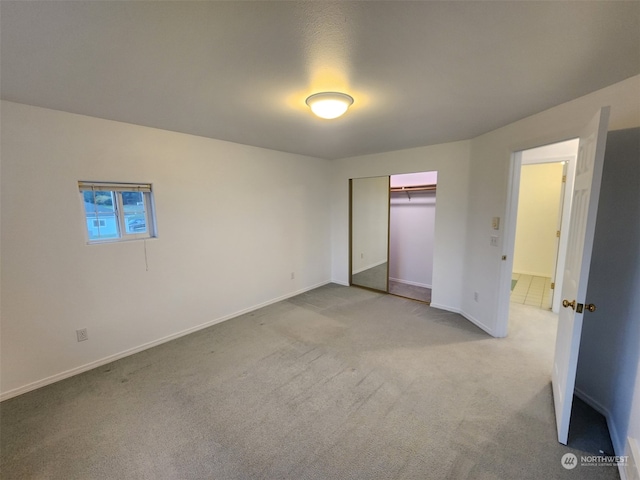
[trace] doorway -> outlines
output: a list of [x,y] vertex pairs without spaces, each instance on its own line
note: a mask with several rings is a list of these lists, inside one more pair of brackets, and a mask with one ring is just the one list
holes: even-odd
[[388,293],[427,303],[431,302],[433,270],[437,171],[376,177],[350,179],[350,285]]
[[545,309],[551,309],[556,279],[556,271],[559,249],[562,215],[563,188],[566,177],[566,162],[530,163],[525,165],[523,160],[520,178],[520,185],[512,275],[511,294],[510,301]]
[[[562,305],[557,315],[558,321],[556,333],[554,361],[552,369],[552,385],[558,440],[562,444],[567,444],[582,329],[583,316],[596,310],[595,304],[587,303],[587,290],[591,260],[596,217],[601,183],[610,107],[602,107],[580,131],[575,160],[569,163],[574,169],[567,172],[566,190],[571,192],[570,215],[563,215],[563,225],[558,259],[558,263],[564,261],[562,276],[558,275],[557,279],[562,281],[561,295]],[[510,305],[509,300],[513,261],[521,169],[524,151],[517,151],[512,154],[504,232],[504,247],[500,272],[496,336],[507,336]],[[499,221],[494,221],[494,228],[498,229]],[[562,236],[567,237],[563,247]]]
[[431,303],[435,221],[436,205],[437,171],[394,175],[390,176],[389,266],[389,293],[427,303]]
[[560,297],[568,238],[566,234],[570,218],[571,196],[579,140],[575,139],[519,152],[514,157],[519,171],[516,177],[514,167],[514,189],[513,194],[516,200],[515,211],[515,234],[512,269],[510,303],[523,304],[549,310],[558,313],[561,301]]

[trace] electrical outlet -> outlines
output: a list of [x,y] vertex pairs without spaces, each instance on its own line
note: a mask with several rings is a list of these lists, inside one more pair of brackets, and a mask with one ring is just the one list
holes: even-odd
[[493,246],[497,247],[498,245],[499,237],[494,235],[493,234],[490,238],[490,245]]
[[77,340],[79,342],[88,340],[88,333],[86,328],[84,328],[82,329],[76,330]]
[[475,302],[479,302],[479,294],[478,292],[474,292],[474,293],[473,297]]
[[295,272],[291,272],[291,276],[290,277],[292,280],[295,279]]
[[364,253],[361,253],[361,259],[365,258],[364,257]]

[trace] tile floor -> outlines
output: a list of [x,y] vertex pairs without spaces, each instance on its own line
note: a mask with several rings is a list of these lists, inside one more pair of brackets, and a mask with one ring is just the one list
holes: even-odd
[[511,278],[517,282],[511,293],[510,300],[512,303],[516,303],[534,306],[545,309],[551,309],[551,299],[552,301],[551,278],[513,273]]

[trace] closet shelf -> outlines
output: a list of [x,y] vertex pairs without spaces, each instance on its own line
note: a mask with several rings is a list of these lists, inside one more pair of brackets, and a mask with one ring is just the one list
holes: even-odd
[[436,192],[436,184],[430,184],[428,185],[420,185],[401,187],[391,187],[389,191],[393,193],[398,192],[405,192],[410,200],[411,199],[410,192],[427,192],[431,191]]

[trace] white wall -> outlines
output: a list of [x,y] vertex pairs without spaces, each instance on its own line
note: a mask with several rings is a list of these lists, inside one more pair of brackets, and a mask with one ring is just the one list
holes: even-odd
[[[431,190],[426,192],[413,192],[409,194],[401,192],[395,192],[391,194],[390,206],[389,273],[390,279],[401,282],[428,288],[432,287],[434,233],[436,210],[436,192]],[[395,175],[390,178],[391,187],[437,184],[437,172],[421,172],[413,174]]]
[[438,171],[438,189],[437,193],[438,205],[435,229],[432,306],[458,311],[460,307],[460,293],[464,276],[465,247],[469,178],[469,141],[464,141],[447,144],[431,146],[337,160],[332,163],[332,280],[337,283],[348,284],[348,182],[350,178],[356,178],[428,171]]
[[[507,333],[502,322],[501,308],[508,308],[509,284],[501,280],[510,278],[511,270],[509,262],[501,261],[502,245],[498,248],[489,246],[489,236],[494,233],[491,229],[491,216],[504,216],[507,209],[507,199],[512,153],[576,137],[602,106],[611,106],[609,130],[617,130],[640,126],[640,103],[637,96],[640,91],[640,76],[636,76],[476,138],[471,141],[471,176],[466,244],[466,257],[462,296],[462,310],[465,316],[493,335],[502,336]],[[637,431],[637,423],[638,397],[631,401],[631,410],[636,417],[623,414],[625,404],[629,407],[627,391],[637,389],[637,378],[618,376],[612,385],[620,399],[612,411],[614,429]],[[638,358],[627,352],[622,369],[635,370],[639,368]],[[637,318],[640,314],[638,295],[634,293],[628,311]],[[630,262],[637,269],[633,287],[636,293],[640,288],[638,277],[638,258],[636,253],[635,260]],[[600,344],[598,348],[613,355],[620,346]],[[631,333],[625,342],[634,342],[638,346],[637,330]],[[620,298],[620,292],[610,292],[612,301]],[[479,292],[479,302],[474,302],[473,291]],[[638,213],[630,223],[639,224]],[[612,433],[612,437],[619,438],[625,435]]]
[[[1,391],[5,398],[71,374],[150,343],[220,320],[271,301],[330,281],[330,243],[329,162],[311,158],[2,101],[1,254],[2,323],[1,328]],[[77,180],[151,182],[154,188],[159,237],[151,240],[99,245],[85,245],[84,219]],[[74,330],[87,327],[90,340],[77,344]],[[149,267],[145,270],[145,244]]]
[[558,242],[556,235],[559,225],[563,169],[563,165],[559,163],[542,163],[544,164],[523,165],[521,171],[515,246],[513,266],[513,272],[553,278],[554,274]]
[[354,180],[352,184],[352,245],[353,249],[352,262],[352,273],[355,274],[387,262],[387,250],[389,210],[389,177],[376,177]]
[[[640,75],[511,124],[471,140],[471,151],[470,182],[465,253],[466,260],[463,280],[461,306],[465,316],[493,335],[506,336],[506,324],[502,324],[502,308],[508,309],[511,267],[508,261],[502,261],[504,221],[498,233],[500,237],[498,248],[490,246],[490,236],[497,234],[492,228],[492,217],[497,216],[504,218],[506,212],[512,153],[576,137],[602,106],[611,105],[610,129],[630,128],[640,125],[640,103],[637,99],[640,88]],[[478,301],[474,301],[474,292],[478,292]],[[501,283],[502,278],[508,279]]]
[[[433,305],[459,311],[493,335],[505,335],[499,326],[500,296],[509,292],[500,292],[501,273],[506,262],[501,262],[502,248],[490,247],[491,217],[505,215],[511,153],[577,136],[582,128],[602,105],[611,105],[611,130],[640,126],[640,75],[471,140],[327,162],[320,160],[153,129],[2,102],[1,242],[2,272],[1,392],[8,393],[34,386],[106,358],[182,332],[327,281],[329,261],[333,281],[348,283],[348,178],[438,170],[438,210],[434,250]],[[76,184],[78,179],[153,182],[156,195],[160,238],[146,242],[150,271],[144,269],[144,242],[86,246],[84,242],[81,205]],[[77,344],[74,329],[87,326],[91,340]],[[637,397],[631,409],[637,420]],[[479,292],[478,302],[473,301],[473,291]],[[296,280],[290,280],[290,272],[296,270]]]
[[533,148],[526,150],[522,153],[522,163],[525,165],[559,161],[567,157],[576,157],[578,149],[579,138],[574,139]]
[[640,370],[640,232],[640,128],[609,132],[607,143],[587,294],[587,301],[598,306],[595,312],[585,314],[576,381],[576,388],[608,417],[613,444],[618,455],[624,455],[627,436],[640,440],[640,402],[638,377]]
[[426,185],[433,185],[437,184],[437,171],[430,171],[428,172],[418,172],[405,174],[393,175],[390,178],[390,187],[402,187]]
[[[610,131],[640,126],[640,103],[637,96],[640,91],[640,75],[480,136],[473,140],[339,160],[334,163],[332,185],[332,279],[339,283],[345,283],[348,276],[348,178],[430,170],[438,170],[438,214],[436,220],[434,272],[434,305],[460,311],[467,318],[495,336],[504,336],[507,332],[501,322],[500,308],[508,309],[509,284],[500,281],[511,276],[511,265],[500,258],[504,254],[501,237],[498,248],[490,246],[490,236],[496,233],[492,228],[492,216],[504,219],[498,234],[502,237],[505,227],[504,217],[506,212],[512,153],[577,137],[585,126],[602,106],[611,106]],[[633,432],[638,432],[639,400],[637,394],[631,405],[631,417],[619,418],[621,428]],[[636,377],[623,384],[619,378],[614,387],[621,390],[638,390]],[[638,369],[638,359],[631,356],[625,362],[626,368]],[[638,295],[634,295],[631,310],[638,317]],[[640,289],[637,277],[633,284],[636,292]],[[614,351],[616,346],[600,347],[604,350]],[[474,301],[474,292],[478,292],[478,302]],[[639,342],[632,335],[629,341]]]

